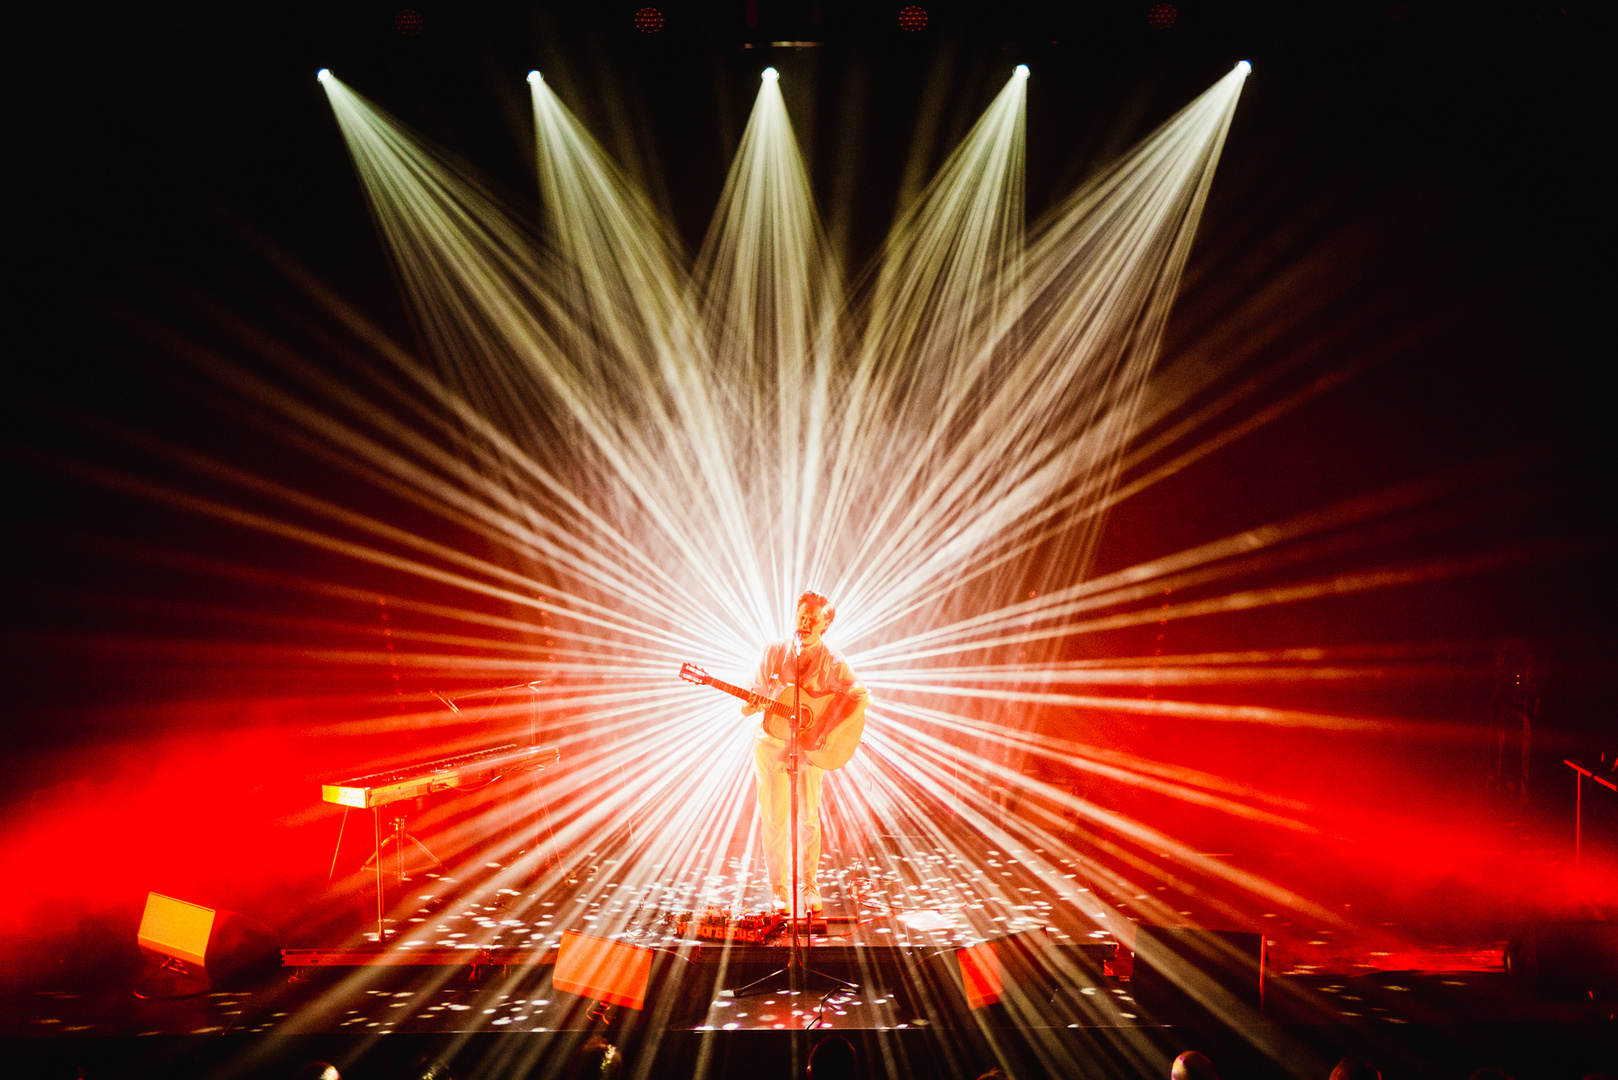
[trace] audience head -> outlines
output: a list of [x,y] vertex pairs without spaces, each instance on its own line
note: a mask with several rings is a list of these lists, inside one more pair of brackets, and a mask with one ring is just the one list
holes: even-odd
[[832,1035],[822,1039],[812,1050],[809,1057],[807,1071],[811,1080],[851,1080],[856,1075],[857,1055],[851,1043],[839,1036]]
[[1177,1056],[1171,1068],[1171,1080],[1218,1080],[1218,1075],[1210,1059],[1196,1051],[1186,1051]]
[[623,1067],[622,1055],[615,1045],[598,1036],[593,1036],[578,1048],[571,1057],[566,1074],[569,1080],[615,1080],[621,1074]]
[[1380,1072],[1375,1066],[1364,1060],[1353,1056],[1349,1056],[1342,1059],[1331,1072],[1329,1080],[1382,1080]]
[[416,1058],[402,1080],[456,1080],[447,1064],[432,1057],[423,1055]]

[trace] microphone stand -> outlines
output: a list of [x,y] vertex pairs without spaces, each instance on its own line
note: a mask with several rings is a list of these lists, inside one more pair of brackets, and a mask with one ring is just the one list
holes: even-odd
[[801,707],[801,669],[802,647],[800,635],[795,630],[793,638],[794,687],[793,718],[789,724],[787,769],[789,778],[790,809],[789,816],[789,834],[791,846],[791,936],[788,965],[789,989],[795,991],[799,989],[797,977],[803,970],[799,941],[799,906],[801,899],[799,874],[802,851],[799,827],[799,766]]
[[734,990],[720,990],[719,997],[735,998],[757,992],[783,974],[788,975],[788,992],[794,995],[808,987],[808,979],[812,977],[821,981],[825,990],[857,990],[859,985],[807,967],[803,960],[802,949],[808,947],[807,940],[811,935],[807,927],[804,931],[805,944],[799,945],[800,864],[802,855],[798,808],[800,765],[801,675],[801,643],[796,632],[793,639],[794,676],[793,681],[793,716],[788,725],[787,753],[790,805],[791,876],[790,939],[788,965]]

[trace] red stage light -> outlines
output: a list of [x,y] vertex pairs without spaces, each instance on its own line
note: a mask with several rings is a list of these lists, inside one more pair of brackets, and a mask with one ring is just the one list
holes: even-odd
[[665,18],[661,10],[655,7],[644,7],[637,10],[633,17],[633,24],[638,31],[647,34],[655,34],[661,32],[665,25]]
[[1178,17],[1177,9],[1171,3],[1158,3],[1153,5],[1147,10],[1146,19],[1149,28],[1153,30],[1168,30],[1174,26]]
[[898,12],[897,19],[899,27],[906,32],[918,32],[926,27],[929,17],[926,9],[912,5],[903,8]]
[[424,25],[423,18],[417,10],[410,8],[403,8],[396,12],[394,19],[394,24],[398,33],[407,36],[416,36],[422,32]]

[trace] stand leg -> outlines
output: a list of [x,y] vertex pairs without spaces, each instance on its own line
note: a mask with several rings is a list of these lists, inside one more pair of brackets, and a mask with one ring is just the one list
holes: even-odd
[[[402,890],[404,882],[410,880],[405,855],[407,845],[414,848],[425,859],[418,869],[424,871],[443,867],[443,863],[424,842],[407,831],[404,817],[395,817],[390,835],[382,840],[373,858],[379,866],[385,858],[380,849],[390,843],[395,844],[396,874]],[[385,878],[382,888],[385,894]]]
[[790,965],[785,968],[778,969],[741,987],[732,989],[723,989],[718,992],[718,997],[729,999],[748,996],[766,990],[766,984],[772,984],[781,976],[789,973]]
[[343,809],[343,814],[340,822],[340,826],[328,874],[328,887],[334,877],[336,864],[340,853],[342,841],[346,827],[346,822],[351,808],[345,805]]
[[161,964],[137,984],[133,992],[136,997],[148,1000],[161,1000],[195,996],[212,990],[212,979],[205,968],[200,968],[173,957],[165,957]]
[[396,848],[397,876],[400,894],[404,892],[405,873],[404,850],[406,833],[404,817],[400,816],[394,819],[394,836]]
[[383,881],[380,829],[380,809],[373,806],[373,827],[377,913],[378,945],[384,944],[384,914]]
[[802,967],[798,938],[800,893],[799,875],[800,847],[798,807],[799,788],[797,724],[795,719],[789,734],[789,831],[791,864],[790,887],[791,891],[789,960],[788,965],[789,989],[797,990],[797,976]]
[[774,984],[784,975],[788,977],[788,993],[796,994],[811,987],[798,983],[806,983],[811,977],[833,985],[837,988],[853,991],[860,989],[860,984],[843,980],[800,964],[789,961],[789,965],[765,975],[739,988],[719,990],[717,997],[729,999],[743,997],[775,988]]

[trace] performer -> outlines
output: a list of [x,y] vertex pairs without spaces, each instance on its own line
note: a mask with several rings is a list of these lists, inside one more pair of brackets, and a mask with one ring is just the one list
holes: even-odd
[[[826,646],[821,637],[835,617],[835,607],[826,595],[810,590],[798,598],[795,638],[767,645],[752,687],[755,693],[775,700],[785,691],[784,703],[791,705],[795,657],[802,670],[801,691],[804,696],[818,696],[841,690],[816,723],[800,732],[799,821],[802,849],[799,876],[803,910],[818,913],[824,906],[816,883],[821,846],[819,807],[823,769],[810,765],[805,755],[824,746],[827,734],[865,709],[870,696],[844,658]],[[755,770],[766,863],[776,911],[790,910],[792,840],[790,824],[790,784],[787,741],[769,734],[762,719],[754,731]],[[762,711],[749,704],[741,710],[745,716]]]

